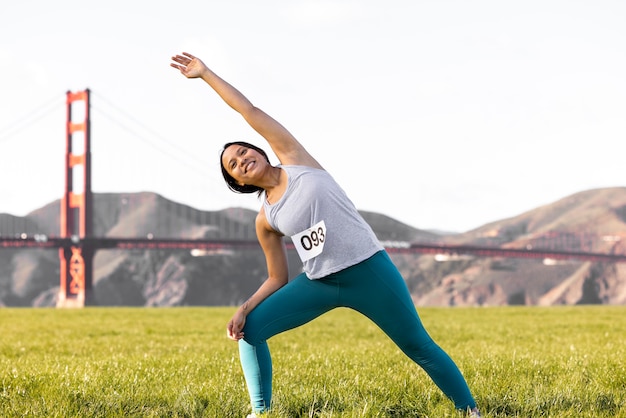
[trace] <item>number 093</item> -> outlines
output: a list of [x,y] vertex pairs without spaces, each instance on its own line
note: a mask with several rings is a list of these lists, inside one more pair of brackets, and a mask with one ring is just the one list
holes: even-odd
[[316,247],[323,243],[325,238],[324,234],[324,230],[321,226],[317,230],[313,230],[308,234],[301,237],[300,241],[303,248],[307,251],[311,250],[314,247]]

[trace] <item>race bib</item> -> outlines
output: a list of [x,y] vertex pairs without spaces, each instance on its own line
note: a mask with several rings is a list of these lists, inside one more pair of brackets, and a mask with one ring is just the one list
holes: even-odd
[[303,262],[311,259],[317,256],[323,252],[324,244],[326,236],[326,227],[323,220],[313,226],[301,232],[291,236],[291,238],[299,256]]

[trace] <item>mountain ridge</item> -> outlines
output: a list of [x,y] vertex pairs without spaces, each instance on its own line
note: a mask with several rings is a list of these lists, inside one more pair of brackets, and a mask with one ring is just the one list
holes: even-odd
[[[626,267],[618,263],[598,263],[571,261],[546,264],[546,260],[509,259],[480,257],[459,257],[443,260],[430,255],[390,254],[406,280],[416,304],[427,306],[544,305],[589,303],[626,304]],[[263,254],[257,249],[195,257],[187,251],[150,250],[146,251],[99,250],[94,261],[94,292],[98,304],[109,306],[233,305],[242,302],[260,285],[266,274]],[[604,251],[621,250],[622,238],[626,240],[626,187],[616,187],[583,191],[509,218],[492,222],[463,233],[443,234],[411,227],[383,214],[360,211],[381,241],[419,241],[438,240],[453,244],[480,244],[488,241],[508,248],[524,248],[554,232],[594,236],[610,235],[615,240],[597,243]],[[205,239],[255,239],[254,225],[255,211],[239,208],[229,208],[217,211],[203,211],[171,201],[155,193],[104,193],[94,195],[94,236]],[[55,306],[59,279],[57,250],[5,249],[0,252],[0,306]],[[0,213],[0,226],[17,223],[27,233],[43,233],[54,235],[59,229],[59,200],[20,217]],[[297,255],[289,253],[290,272],[300,271]]]

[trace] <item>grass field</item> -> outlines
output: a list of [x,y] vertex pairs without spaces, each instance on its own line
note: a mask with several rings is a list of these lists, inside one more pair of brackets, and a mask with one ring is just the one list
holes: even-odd
[[[0,417],[244,417],[250,410],[235,343],[225,338],[225,325],[235,308],[89,308],[77,310],[0,308]],[[583,307],[424,308],[419,310],[426,327],[438,343],[453,357],[466,377],[485,417],[626,417],[626,307],[589,306]],[[269,417],[461,417],[421,369],[414,365],[370,322],[349,310],[336,310],[303,327],[270,339],[274,365],[274,408]]]

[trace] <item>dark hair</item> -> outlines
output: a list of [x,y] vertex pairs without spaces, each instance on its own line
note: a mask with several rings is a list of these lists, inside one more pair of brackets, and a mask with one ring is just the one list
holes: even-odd
[[227,148],[233,145],[243,146],[244,147],[255,150],[265,157],[266,160],[269,164],[269,158],[264,150],[252,144],[242,141],[236,141],[227,143],[224,145],[220,155],[220,160],[221,172],[228,187],[233,191],[239,193],[257,193],[259,197],[265,189],[258,186],[250,185],[241,185],[230,175],[224,166],[223,161],[222,163],[224,153]]

